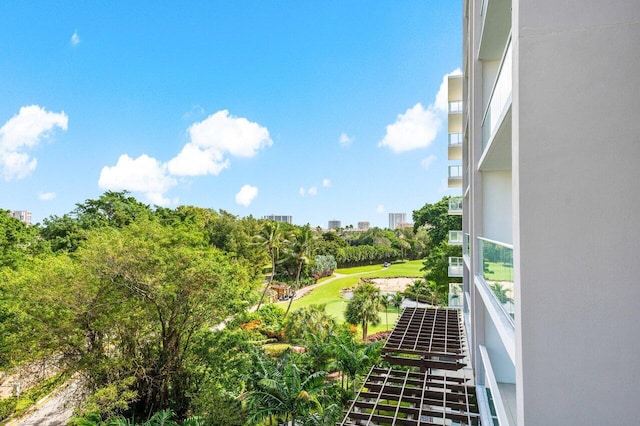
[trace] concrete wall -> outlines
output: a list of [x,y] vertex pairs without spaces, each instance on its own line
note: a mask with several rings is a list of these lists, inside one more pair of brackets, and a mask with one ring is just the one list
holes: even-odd
[[640,344],[638,324],[640,320],[640,224],[637,213],[640,206],[640,7],[638,0],[623,0],[611,2],[542,0],[525,2],[514,0],[514,63],[513,122],[515,266],[521,304],[517,316],[517,358],[518,426],[574,424],[597,425],[638,425],[638,384],[640,380]]
[[496,171],[494,172],[483,172],[483,220],[484,234],[481,236],[505,243],[512,243],[512,207],[511,186],[512,176],[511,171]]

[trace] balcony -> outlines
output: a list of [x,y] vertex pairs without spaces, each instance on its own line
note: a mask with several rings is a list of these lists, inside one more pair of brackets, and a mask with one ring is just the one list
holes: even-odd
[[463,200],[461,196],[457,197],[451,197],[449,200],[449,205],[448,214],[451,215],[462,215],[463,213]]
[[496,133],[509,109],[511,104],[512,84],[512,51],[511,42],[510,40],[505,51],[501,65],[486,109],[484,115],[482,125],[483,145],[483,149],[485,149],[490,140]]
[[463,243],[463,232],[460,230],[452,230],[450,231],[449,232],[449,237],[448,244],[451,245],[462,245]]
[[462,187],[462,166],[458,165],[454,166],[449,166],[448,171],[448,188]]
[[448,277],[463,277],[463,261],[462,257],[448,257],[449,264],[448,269]]
[[463,239],[463,255],[470,256],[471,254],[470,234],[469,233],[465,233]]
[[448,303],[448,307],[462,309],[464,304],[463,299],[463,285],[460,283],[449,283]]
[[462,137],[462,133],[450,133],[448,141],[448,160],[462,160],[462,143],[463,139]]
[[511,0],[483,0],[481,9],[482,23],[480,42],[478,56],[479,60],[495,60],[499,58],[507,41],[512,24],[511,19]]
[[449,114],[456,113],[462,113],[463,109],[463,103],[460,99],[456,101],[449,101],[448,104],[448,112]]
[[513,278],[513,249],[512,245],[487,239],[482,237],[478,237],[480,254],[479,258],[482,260],[482,276],[493,296],[508,317],[514,322],[515,320],[515,284]]

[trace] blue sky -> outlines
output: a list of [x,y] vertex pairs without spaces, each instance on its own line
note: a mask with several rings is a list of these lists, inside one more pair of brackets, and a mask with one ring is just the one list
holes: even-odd
[[71,211],[77,202],[99,197],[104,191],[128,189],[142,202],[173,207],[183,204],[226,210],[239,216],[292,215],[294,223],[327,226],[327,220],[341,220],[343,226],[367,220],[374,226],[387,227],[389,211],[408,213],[453,192],[447,189],[446,125],[444,77],[461,66],[461,6],[457,1],[416,1],[315,1],[78,2],[1,2],[0,39],[0,209],[32,210],[34,222]]

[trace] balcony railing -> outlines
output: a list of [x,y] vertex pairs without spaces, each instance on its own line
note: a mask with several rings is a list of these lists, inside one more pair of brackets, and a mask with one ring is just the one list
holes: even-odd
[[463,232],[459,230],[450,230],[449,233],[449,239],[448,241],[449,245],[462,245],[463,241]]
[[471,255],[471,248],[470,239],[470,235],[469,233],[465,233],[464,235],[463,246],[463,254],[469,256]]
[[451,277],[462,277],[463,275],[463,259],[460,257],[449,257],[448,276]]
[[462,133],[450,133],[448,136],[448,145],[451,146],[458,146],[462,145]]
[[460,283],[449,283],[448,306],[454,308],[462,308],[464,304],[463,297],[463,285]]
[[511,41],[509,41],[503,59],[487,108],[485,112],[482,125],[483,143],[483,149],[485,148],[489,140],[493,136],[497,129],[504,110],[511,98],[512,88],[512,54]]
[[449,205],[448,214],[451,215],[457,215],[462,214],[463,210],[463,201],[462,197],[451,197],[449,200]]
[[463,103],[460,99],[459,101],[449,101],[448,106],[448,112],[451,113],[461,113],[463,110]]
[[450,179],[461,179],[462,177],[462,166],[458,165],[454,166],[449,166],[448,171],[449,180]]
[[480,237],[478,237],[479,242],[480,258],[482,262],[482,275],[486,283],[493,295],[509,318],[513,321],[515,320],[515,284],[513,278],[513,247],[509,244],[499,242]]

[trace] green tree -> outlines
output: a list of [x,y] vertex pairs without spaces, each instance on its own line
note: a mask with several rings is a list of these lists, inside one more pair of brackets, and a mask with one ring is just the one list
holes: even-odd
[[351,386],[351,391],[355,393],[356,387],[356,383],[358,374],[362,374],[368,371],[370,367],[378,362],[380,355],[380,344],[376,342],[371,344],[359,343],[352,334],[344,330],[341,332],[332,335],[332,348],[334,355],[334,363],[330,366],[342,372],[342,387],[345,388],[344,377],[346,375]]
[[[297,262],[297,266],[295,286],[296,291],[300,286],[300,277],[304,264],[309,262],[309,258],[313,253],[313,248],[314,234],[309,225],[308,224],[296,230],[298,231],[294,235],[295,237],[292,254]],[[294,298],[292,294],[290,298],[285,314],[285,318],[289,311]]]
[[254,237],[254,240],[257,245],[265,247],[268,253],[272,269],[262,292],[260,300],[257,307],[258,310],[263,302],[266,294],[272,282],[276,272],[276,263],[279,252],[287,242],[285,234],[281,227],[279,222],[269,220],[264,222],[259,234]]
[[461,282],[460,277],[449,277],[448,273],[449,257],[460,257],[462,254],[460,246],[450,246],[446,241],[442,241],[438,246],[431,250],[428,256],[424,261],[422,270],[425,271],[425,279],[431,284],[433,303],[437,305],[446,306],[448,302],[448,291],[450,282]]
[[42,348],[48,348],[65,355],[64,359],[86,372],[89,387],[97,390],[110,383],[130,377],[135,379],[131,389],[138,395],[129,408],[131,413],[146,416],[160,409],[171,408],[182,418],[188,407],[191,388],[190,373],[185,361],[192,347],[194,335],[204,327],[217,324],[225,318],[246,308],[246,299],[254,288],[246,270],[230,261],[222,252],[209,248],[203,234],[185,227],[163,226],[157,222],[141,219],[119,229],[109,227],[92,231],[72,258],[62,254],[52,261],[35,265],[31,276],[23,277],[24,309],[33,320],[33,334],[39,337]]
[[392,306],[394,306],[400,313],[400,309],[404,300],[404,297],[402,293],[398,292],[396,292],[392,297],[391,302]]
[[450,196],[445,196],[439,201],[433,204],[428,203],[418,210],[413,211],[414,231],[417,233],[420,227],[426,227],[429,236],[429,240],[426,248],[428,252],[448,240],[448,232],[451,230],[462,230],[462,216],[456,215],[449,215],[448,212]]
[[325,380],[326,373],[322,371],[310,373],[301,370],[287,355],[274,363],[263,357],[257,357],[257,363],[258,367],[252,383],[252,390],[245,395],[249,417],[249,424],[257,424],[268,419],[275,419],[278,423],[287,422],[292,425],[296,425],[301,422],[312,413],[321,409],[322,405],[329,402],[325,391],[332,385]]
[[366,340],[369,323],[376,325],[380,323],[379,312],[381,308],[380,297],[380,292],[378,288],[369,282],[361,280],[353,292],[353,296],[348,303],[345,312],[345,320],[350,324],[356,325],[361,324],[363,331],[363,341]]

